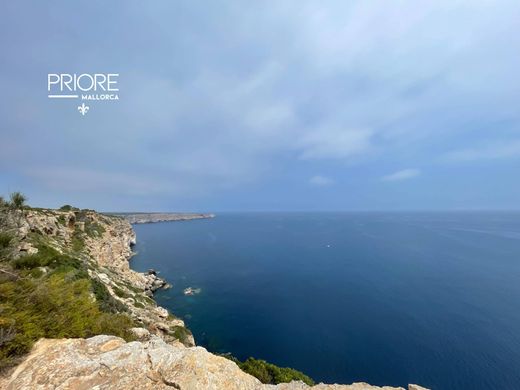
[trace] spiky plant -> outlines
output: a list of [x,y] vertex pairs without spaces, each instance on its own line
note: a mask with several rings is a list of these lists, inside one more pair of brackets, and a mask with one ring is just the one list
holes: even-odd
[[26,205],[26,201],[27,199],[25,195],[24,195],[20,192],[14,192],[10,194],[10,204],[11,208],[19,210],[22,210]]

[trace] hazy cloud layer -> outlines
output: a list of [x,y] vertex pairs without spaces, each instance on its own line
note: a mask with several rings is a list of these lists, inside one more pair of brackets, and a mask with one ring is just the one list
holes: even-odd
[[420,175],[421,171],[417,169],[404,169],[382,177],[381,179],[384,181],[394,182],[395,181],[401,181],[411,179]]
[[[520,185],[517,181],[520,128],[518,73],[520,66],[520,3],[513,1],[374,2],[370,1],[219,2],[94,2],[89,4],[20,2],[2,4],[0,80],[3,92],[0,98],[0,192],[21,189],[36,203],[53,206],[68,203],[104,209],[212,209],[344,209],[498,207],[520,207]],[[46,74],[58,72],[119,72],[121,100],[115,103],[93,103],[85,118],[78,114],[74,103],[50,101],[46,98]],[[425,167],[421,180],[409,181],[406,196],[381,181],[381,177],[417,176],[401,167]],[[334,191],[305,194],[316,171],[335,182]]]
[[309,184],[320,187],[327,186],[334,184],[334,180],[331,178],[323,176],[317,175],[316,176],[312,176],[309,180]]

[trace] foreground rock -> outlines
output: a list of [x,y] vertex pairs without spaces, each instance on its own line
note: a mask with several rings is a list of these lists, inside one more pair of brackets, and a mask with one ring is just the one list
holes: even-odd
[[[109,390],[130,389],[231,390],[302,390],[311,388],[301,382],[276,385],[263,385],[255,378],[241,371],[236,364],[229,360],[212,354],[201,347],[186,347],[180,343],[167,344],[160,338],[154,336],[147,342],[126,342],[118,337],[102,335],[87,339],[40,340],[34,347],[31,353],[16,369],[8,379],[0,379],[0,388],[7,390],[30,389],[60,389],[64,390],[89,389]],[[311,389],[320,390],[374,390],[378,389],[395,390],[403,388],[371,386],[362,382],[350,385],[316,385]],[[411,385],[408,389],[422,389]]]

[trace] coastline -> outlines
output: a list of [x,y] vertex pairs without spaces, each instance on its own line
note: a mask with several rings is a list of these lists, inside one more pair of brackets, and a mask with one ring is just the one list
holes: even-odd
[[214,218],[216,215],[212,213],[159,213],[161,212],[147,213],[143,212],[141,213],[128,213],[110,214],[112,215],[124,218],[126,220],[131,224],[141,224],[162,222],[181,221],[186,221],[190,220],[201,219]]
[[[85,282],[89,279],[103,294],[90,296],[94,303],[110,303],[112,310],[131,319],[135,327],[128,329],[133,335],[129,340],[103,332],[89,338],[38,338],[28,355],[21,357],[20,363],[0,379],[0,387],[7,389],[31,388],[36,384],[43,389],[61,388],[66,389],[102,387],[106,389],[134,388],[187,389],[199,390],[206,389],[296,390],[313,389],[375,390],[383,388],[363,383],[348,385],[307,385],[294,375],[300,372],[287,368],[280,368],[261,361],[263,366],[294,378],[277,382],[263,382],[244,369],[244,364],[212,353],[196,345],[192,335],[182,321],[157,304],[153,298],[153,288],[166,283],[153,272],[140,273],[130,269],[129,260],[134,255],[132,248],[136,241],[136,234],[128,220],[119,216],[100,214],[92,210],[66,210],[28,209],[7,215],[7,222],[14,235],[12,246],[14,262],[37,255],[46,247],[65,256],[73,256],[78,262],[67,263],[68,272],[79,273]],[[54,277],[56,270],[50,265],[45,265],[34,268],[34,261],[26,265],[39,270],[38,278]],[[421,386],[409,385],[408,390],[422,390]],[[405,390],[401,387],[382,387],[389,390]]]

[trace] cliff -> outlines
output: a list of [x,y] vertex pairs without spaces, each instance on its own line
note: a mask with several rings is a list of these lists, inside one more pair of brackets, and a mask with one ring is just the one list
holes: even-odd
[[151,223],[159,222],[176,221],[185,221],[189,220],[211,218],[215,217],[215,214],[205,213],[125,213],[121,214],[114,214],[123,218],[124,218],[132,224]]
[[[189,346],[195,345],[190,331],[184,326],[184,322],[170,314],[166,309],[156,305],[151,297],[154,290],[167,286],[164,281],[157,276],[155,272],[139,273],[130,269],[129,260],[133,253],[131,247],[136,241],[135,233],[128,221],[120,217],[103,215],[90,210],[71,210],[67,211],[30,209],[22,212],[11,212],[4,223],[14,234],[14,246],[16,247],[12,256],[16,258],[25,255],[34,255],[38,253],[38,247],[50,247],[61,254],[65,254],[79,260],[89,276],[97,285],[101,284],[109,295],[108,299],[114,302],[118,312],[123,312],[130,317],[137,327],[142,327],[167,341],[179,340]],[[49,265],[38,268],[46,274],[53,269]]]
[[[154,289],[165,287],[164,282],[154,272],[140,273],[131,270],[128,264],[136,238],[129,221],[123,217],[103,215],[90,210],[31,210],[3,212],[0,216],[1,237],[0,250],[0,296],[12,301],[2,304],[3,314],[0,309],[0,347],[8,350],[2,355],[6,357],[22,345],[27,345],[29,353],[17,362],[18,366],[6,371],[0,379],[0,389],[131,389],[171,388],[187,390],[210,389],[259,389],[301,390],[311,388],[302,382],[273,385],[262,384],[258,379],[244,372],[231,360],[211,354],[203,348],[194,346],[193,337],[182,321],[154,302],[150,297]],[[27,305],[27,299],[17,300],[17,295],[33,288],[29,300],[41,300],[36,309],[36,316],[41,317],[44,310],[50,311],[51,324],[43,323],[44,331],[25,334],[19,334],[35,325],[20,314],[28,311],[19,305]],[[350,385],[315,385],[312,389],[376,390],[381,388],[361,383]],[[78,338],[106,331],[112,334],[120,334],[119,323],[128,328],[130,336],[125,339],[109,335],[100,335],[88,338]],[[19,336],[32,337],[36,344],[20,344]],[[97,307],[112,313],[112,317],[104,317]],[[57,287],[68,291],[48,292]],[[55,306],[45,307],[47,298]],[[62,306],[70,308],[64,314],[60,312]],[[410,385],[409,390],[420,390],[418,386]],[[100,319],[90,323],[89,316]],[[49,339],[47,335],[66,338]],[[382,387],[389,390],[402,388]],[[9,343],[16,346],[9,349]]]

